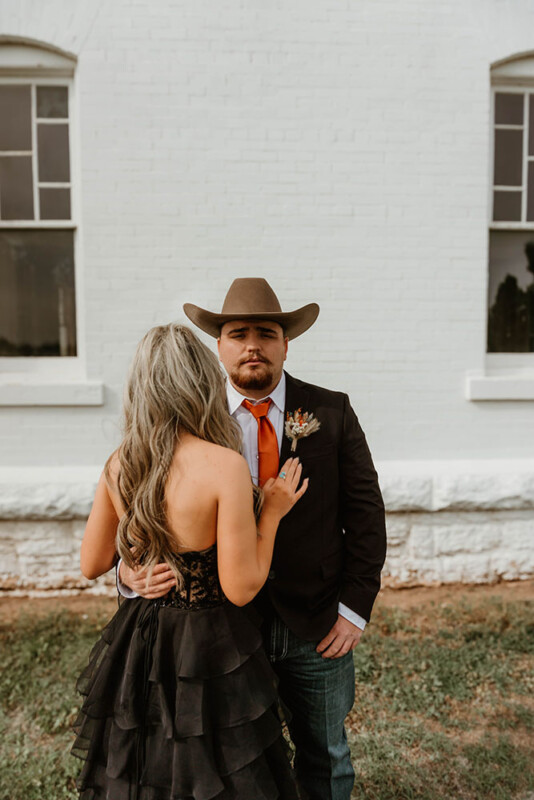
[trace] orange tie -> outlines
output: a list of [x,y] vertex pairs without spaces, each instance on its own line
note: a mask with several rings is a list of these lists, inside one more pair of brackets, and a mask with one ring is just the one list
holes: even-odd
[[278,443],[276,433],[272,424],[267,416],[272,401],[270,398],[261,404],[254,405],[247,400],[243,400],[242,405],[250,411],[256,419],[258,424],[259,485],[262,486],[269,478],[274,477],[278,474],[279,456]]

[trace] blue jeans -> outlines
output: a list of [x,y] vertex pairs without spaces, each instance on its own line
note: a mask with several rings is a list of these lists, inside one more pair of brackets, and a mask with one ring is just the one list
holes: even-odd
[[288,725],[290,734],[296,749],[295,766],[298,782],[310,800],[350,800],[354,777],[344,725],[344,721],[354,702],[355,682],[353,658],[351,652],[337,659],[325,659],[316,652],[317,643],[303,640],[294,635],[276,616],[266,631],[265,646],[273,667],[278,676],[280,697],[290,711],[291,719]]

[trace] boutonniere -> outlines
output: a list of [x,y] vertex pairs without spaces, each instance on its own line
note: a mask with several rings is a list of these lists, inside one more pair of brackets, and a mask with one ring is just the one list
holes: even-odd
[[319,430],[321,423],[314,417],[313,413],[303,412],[299,407],[294,413],[287,412],[285,426],[285,434],[291,441],[291,452],[296,452],[297,441],[302,438],[306,437]]

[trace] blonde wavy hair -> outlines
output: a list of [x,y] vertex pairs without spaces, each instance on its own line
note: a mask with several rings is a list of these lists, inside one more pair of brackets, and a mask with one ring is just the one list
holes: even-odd
[[[172,323],[150,329],[139,343],[129,372],[124,395],[124,436],[117,452],[110,457],[105,468],[105,476],[110,481],[110,463],[117,454],[119,467],[116,484],[125,512],[118,525],[117,548],[119,555],[129,567],[146,566],[149,578],[155,565],[164,561],[171,567],[180,586],[182,581],[176,538],[168,529],[165,490],[169,471],[181,432],[186,431],[204,440],[241,452],[242,444],[240,426],[228,413],[224,378],[216,357],[187,326]],[[255,489],[255,510],[258,515],[261,509],[261,494]]]

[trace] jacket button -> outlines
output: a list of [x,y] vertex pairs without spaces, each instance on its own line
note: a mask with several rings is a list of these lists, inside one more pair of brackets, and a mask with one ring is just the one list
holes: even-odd
[[268,577],[270,580],[274,579],[276,575],[275,570],[271,569],[269,572]]

